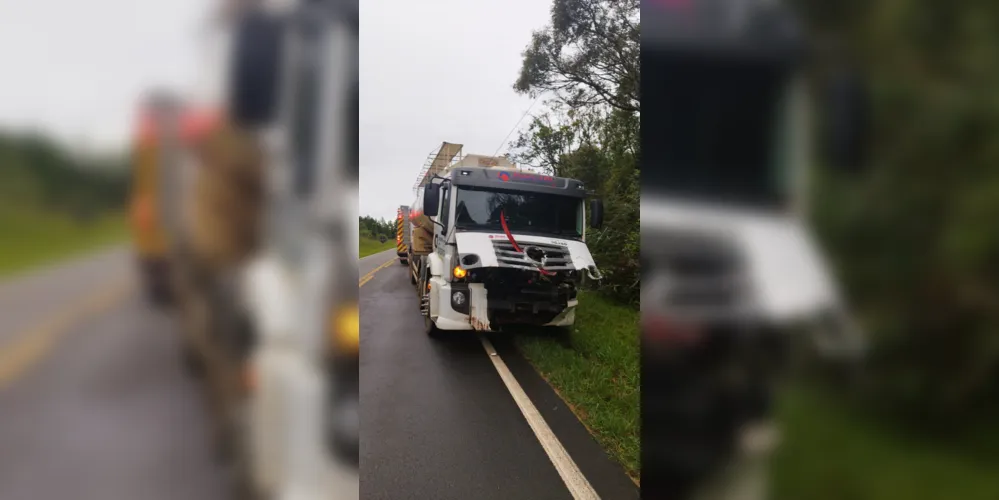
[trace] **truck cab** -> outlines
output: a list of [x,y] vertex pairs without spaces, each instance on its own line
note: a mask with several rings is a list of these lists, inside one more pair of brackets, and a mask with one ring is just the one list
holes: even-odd
[[[829,266],[808,224],[809,179],[817,164],[851,174],[863,165],[866,118],[865,90],[859,77],[839,63],[806,68],[804,64],[812,48],[793,12],[776,1],[649,2],[642,2],[642,156],[641,160],[642,384],[654,390],[642,391],[642,420],[657,422],[642,429],[643,493],[681,498],[720,497],[767,498],[767,463],[779,439],[772,409],[781,369],[795,334],[806,334],[821,354],[850,361],[863,352],[863,339],[848,314]],[[823,120],[818,130],[826,158],[812,157],[812,111]],[[818,89],[820,107],[812,107],[811,89]]]
[[[464,330],[495,331],[511,325],[528,325],[566,327],[574,324],[578,290],[584,278],[599,279],[599,272],[585,242],[587,192],[582,183],[573,179],[549,176],[514,169],[472,165],[460,162],[441,175],[428,175],[416,202],[433,226],[432,251],[414,263],[413,270],[419,293],[427,332],[432,334],[439,330]],[[593,199],[591,226],[598,229],[602,221],[602,203]]]

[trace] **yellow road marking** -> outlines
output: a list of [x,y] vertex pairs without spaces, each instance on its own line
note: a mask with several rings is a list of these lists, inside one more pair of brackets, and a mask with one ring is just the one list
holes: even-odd
[[377,272],[395,263],[398,259],[394,258],[384,263],[368,273],[359,280],[359,288],[365,284],[371,280]]
[[95,294],[88,294],[81,300],[49,317],[45,323],[16,336],[14,341],[0,348],[0,389],[4,388],[42,359],[54,345],[58,338],[63,335],[75,324],[95,314],[107,309],[119,301],[131,289],[131,282],[125,279],[121,279],[112,285],[100,290]]

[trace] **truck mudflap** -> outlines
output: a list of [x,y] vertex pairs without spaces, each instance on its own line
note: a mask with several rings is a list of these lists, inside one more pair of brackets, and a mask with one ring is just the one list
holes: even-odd
[[477,331],[491,331],[490,323],[487,310],[487,291],[484,284],[478,283],[469,283],[470,307],[469,320],[473,329]]

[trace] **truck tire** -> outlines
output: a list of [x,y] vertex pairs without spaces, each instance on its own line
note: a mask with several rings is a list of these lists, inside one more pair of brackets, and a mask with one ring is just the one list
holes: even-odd
[[[428,304],[428,311],[425,313],[422,312],[422,303],[421,306],[421,314],[423,315],[424,327],[424,332],[429,338],[439,339],[441,336],[441,330],[436,325],[430,317],[429,306]],[[424,298],[429,299],[429,293],[422,284],[426,282],[421,281],[421,288],[423,288],[421,295],[421,303]]]
[[424,331],[427,335],[429,337],[433,339],[440,339],[442,335],[441,336],[441,331],[436,325],[430,318],[430,317],[424,314]]
[[408,261],[406,258],[400,257],[399,259],[400,265],[406,266],[408,265]]

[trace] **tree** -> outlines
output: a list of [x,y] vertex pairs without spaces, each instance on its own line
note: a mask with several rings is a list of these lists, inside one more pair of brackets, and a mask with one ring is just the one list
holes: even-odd
[[587,233],[587,243],[605,277],[598,288],[604,293],[620,300],[637,304],[640,283],[638,259],[639,222],[638,158],[640,149],[639,126],[639,2],[635,0],[616,1],[600,0],[555,0],[549,25],[535,33],[530,44],[523,54],[523,65],[514,89],[537,98],[548,96],[546,112],[534,116],[513,144],[515,161],[537,167],[550,174],[579,179],[597,196],[606,201],[605,228]]
[[530,44],[524,52],[521,73],[514,86],[516,91],[534,96],[552,92],[573,109],[604,105],[623,111],[636,112],[640,110],[639,100],[640,38],[638,0],[555,0],[551,12],[551,23],[543,29],[534,33]]

